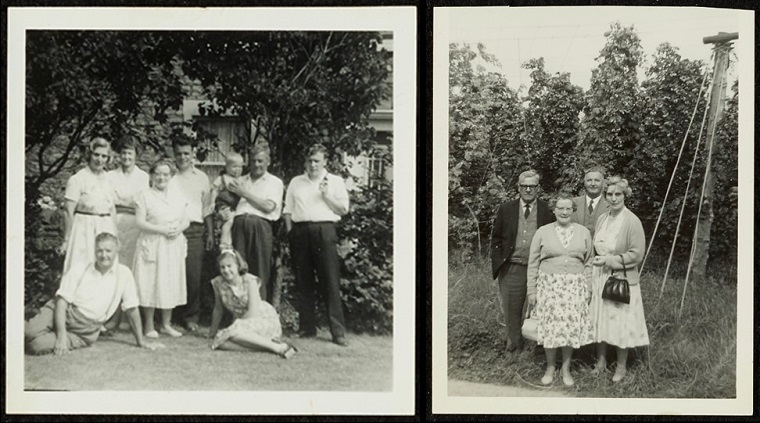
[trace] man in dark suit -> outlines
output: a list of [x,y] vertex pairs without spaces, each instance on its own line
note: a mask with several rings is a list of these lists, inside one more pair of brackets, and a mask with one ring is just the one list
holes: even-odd
[[537,199],[540,189],[539,183],[540,177],[533,169],[520,174],[518,183],[519,199],[501,203],[494,221],[491,246],[492,270],[493,279],[498,279],[502,309],[507,325],[507,352],[513,352],[522,346],[521,328],[524,314],[523,309],[525,303],[527,288],[527,268],[532,238],[538,228],[556,220],[547,202]]
[[573,200],[576,205],[576,209],[571,216],[572,222],[581,224],[588,228],[593,239],[595,232],[595,228],[598,217],[607,212],[609,205],[601,194],[604,189],[604,170],[600,167],[592,167],[585,172],[584,181],[585,194],[574,198]]

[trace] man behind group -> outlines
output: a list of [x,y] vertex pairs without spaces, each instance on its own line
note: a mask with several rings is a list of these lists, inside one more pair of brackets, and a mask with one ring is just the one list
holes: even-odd
[[205,247],[207,243],[203,238],[205,221],[206,227],[206,237],[213,237],[213,221],[208,212],[208,204],[210,192],[210,184],[208,176],[194,166],[195,149],[189,140],[184,138],[176,138],[173,143],[174,158],[177,171],[170,182],[170,189],[177,189],[182,192],[188,204],[187,209],[190,226],[183,233],[187,241],[187,253],[185,261],[187,292],[187,304],[179,309],[175,317],[185,328],[192,332],[199,331],[198,323],[200,311],[200,282],[202,275]]
[[240,183],[236,181],[231,182],[228,189],[242,198],[234,211],[235,216],[232,228],[232,246],[241,254],[248,264],[250,273],[260,278],[260,294],[262,299],[271,304],[274,297],[270,275],[273,241],[271,224],[280,218],[284,188],[283,181],[267,172],[270,161],[270,151],[268,145],[262,143],[255,145],[251,152],[250,173],[242,177]]
[[349,209],[349,199],[343,178],[329,173],[325,169],[327,150],[322,144],[315,144],[308,150],[306,164],[306,174],[297,176],[292,179],[287,189],[283,215],[289,237],[291,256],[294,268],[295,278],[299,293],[299,336],[304,337],[316,337],[315,302],[315,269],[322,289],[327,291],[327,309],[333,342],[341,346],[347,346],[343,308],[340,292],[340,265],[337,253],[337,239],[335,224]]
[[105,232],[97,235],[95,241],[95,261],[87,264],[75,263],[63,277],[55,298],[47,302],[36,316],[25,323],[25,342],[26,352],[32,354],[47,354],[53,352],[57,355],[66,354],[70,350],[89,346],[97,340],[103,323],[107,321],[116,311],[120,304],[128,319],[137,344],[141,348],[154,349],[160,345],[143,342],[140,316],[137,307],[139,303],[134,280],[128,267],[118,262],[119,242],[115,235]]
[[571,216],[571,222],[584,225],[590,232],[593,240],[596,225],[598,217],[608,211],[609,205],[601,194],[604,187],[604,172],[602,168],[598,166],[590,167],[585,173],[584,178],[584,184],[585,194],[574,198],[573,201],[576,205],[576,209]]
[[527,170],[519,175],[518,185],[519,199],[508,201],[501,204],[495,217],[492,236],[492,277],[498,279],[500,296],[503,314],[507,324],[507,352],[513,352],[522,346],[521,328],[527,289],[527,268],[532,238],[538,228],[556,220],[547,202],[537,198],[540,191],[540,176],[533,170]]

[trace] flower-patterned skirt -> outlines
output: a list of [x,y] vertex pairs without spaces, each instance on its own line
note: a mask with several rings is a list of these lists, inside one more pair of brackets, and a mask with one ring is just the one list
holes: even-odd
[[537,287],[535,315],[538,321],[537,335],[537,343],[547,348],[556,348],[566,346],[577,348],[593,342],[592,321],[591,323],[588,301],[590,297],[590,291],[584,274],[562,273],[550,274],[539,271],[537,277]]

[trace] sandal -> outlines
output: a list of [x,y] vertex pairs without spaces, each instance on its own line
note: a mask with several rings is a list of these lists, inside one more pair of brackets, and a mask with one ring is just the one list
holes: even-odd
[[291,345],[288,345],[286,349],[282,352],[278,354],[283,358],[286,359],[292,358],[298,351],[297,348]]

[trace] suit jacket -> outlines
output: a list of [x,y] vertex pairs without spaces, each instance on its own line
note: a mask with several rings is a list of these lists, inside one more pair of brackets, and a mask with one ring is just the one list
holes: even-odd
[[[500,205],[494,221],[491,244],[492,275],[495,280],[498,276],[499,272],[504,263],[508,262],[514,250],[520,210],[520,199],[505,202]],[[551,211],[547,202],[537,198],[537,229],[544,225],[555,221],[555,216]]]
[[[596,225],[599,217],[608,211],[609,205],[603,196],[598,202],[596,207],[590,217],[588,214],[588,204],[586,201],[586,194],[573,198],[573,202],[576,204],[577,209],[571,216],[571,221],[585,226],[590,232],[592,239],[594,238]],[[589,219],[584,223],[584,219],[585,221],[588,215]]]

